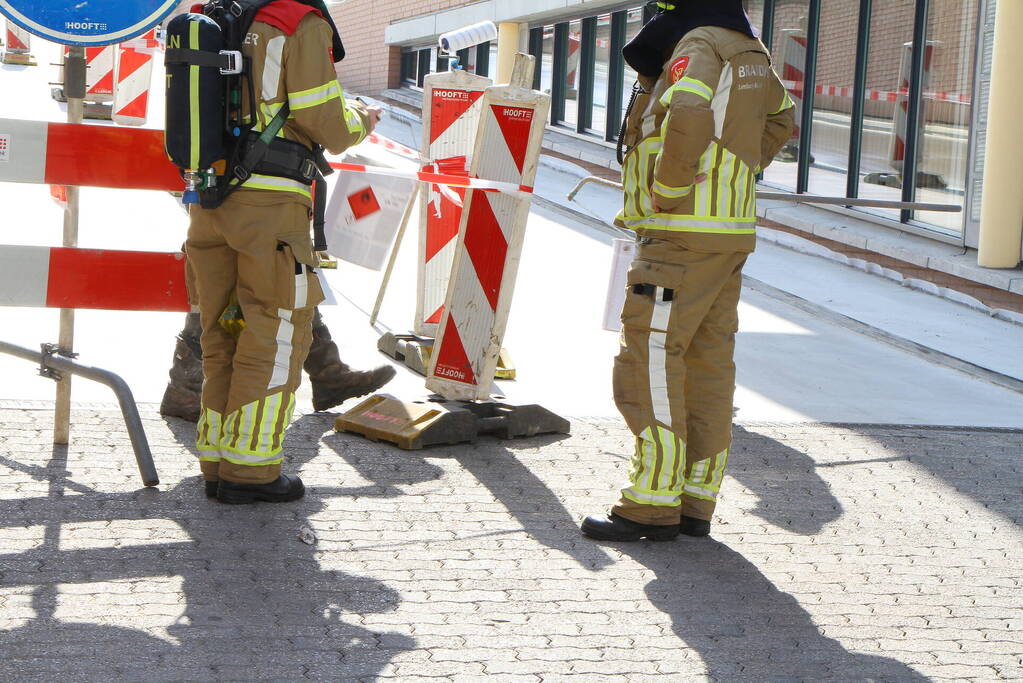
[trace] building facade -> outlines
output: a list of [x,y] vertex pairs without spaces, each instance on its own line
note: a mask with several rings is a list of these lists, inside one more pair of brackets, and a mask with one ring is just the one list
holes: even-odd
[[[799,131],[761,180],[767,186],[802,193],[907,201],[964,208],[960,213],[931,210],[863,209],[856,213],[882,225],[976,248],[981,216],[986,121],[996,0],[747,0],[748,12],[772,51],[775,65],[797,103]],[[449,67],[436,48],[438,34],[481,20],[522,24],[521,48],[538,57],[534,86],[552,94],[551,128],[609,147],[615,143],[636,75],[621,60],[621,48],[653,13],[646,3],[615,0],[424,0],[415,4],[393,0],[344,0],[330,9],[344,32],[351,56],[341,65],[342,82],[351,89],[374,95],[394,88],[418,89],[425,74]],[[493,76],[497,45],[485,44],[459,53],[460,62],[470,71]],[[927,46],[918,55],[914,45]]]

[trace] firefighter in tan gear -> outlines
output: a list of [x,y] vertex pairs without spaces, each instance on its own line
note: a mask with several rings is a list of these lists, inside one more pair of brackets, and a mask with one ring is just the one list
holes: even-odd
[[[204,480],[217,484],[217,499],[224,503],[277,502],[295,500],[305,493],[299,477],[281,474],[283,440],[295,407],[295,395],[311,340],[314,309],[324,298],[314,267],[319,264],[310,240],[311,186],[285,177],[256,172],[216,210],[193,206],[186,247],[187,259],[194,271],[201,321],[204,382],[197,440]],[[258,11],[242,50],[252,61],[255,104],[256,131],[265,130],[287,102],[291,112],[278,136],[312,147],[315,143],[336,154],[363,140],[375,124],[378,112],[346,101],[336,77],[331,51],[334,32],[317,9],[291,0],[279,0]],[[222,319],[236,299],[246,323],[236,339]]]
[[628,276],[621,349],[614,366],[614,400],[636,439],[629,480],[609,515],[587,517],[580,528],[588,537],[614,541],[667,540],[681,534],[706,536],[729,455],[735,372],[733,356],[742,267],[755,246],[755,175],[769,164],[791,134],[794,105],[771,66],[768,52],[753,30],[739,0],[680,0],[658,3],[659,12],[624,50],[626,60],[639,74],[638,90],[623,130],[624,145],[630,149],[623,163],[624,205],[616,223],[637,232],[638,248]]

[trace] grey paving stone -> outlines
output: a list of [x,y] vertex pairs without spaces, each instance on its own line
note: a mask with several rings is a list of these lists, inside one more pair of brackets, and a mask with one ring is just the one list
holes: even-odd
[[[509,443],[485,439],[476,444],[410,454],[331,432],[329,416],[301,416],[288,436],[288,469],[301,472],[310,493],[292,505],[233,508],[211,504],[203,497],[192,450],[193,426],[143,415],[163,482],[159,491],[141,491],[118,415],[76,410],[71,447],[54,450],[46,411],[0,411],[0,681],[103,680],[363,680],[642,681],[1023,679],[1023,561],[1017,551],[1023,516],[1023,434],[1003,431],[797,424],[736,426],[731,462],[709,539],[681,539],[674,543],[596,544],[580,537],[576,526],[582,515],[606,509],[625,475],[631,438],[620,424],[579,419],[571,439],[545,437]],[[300,543],[297,531],[307,524],[318,533],[316,546]]]

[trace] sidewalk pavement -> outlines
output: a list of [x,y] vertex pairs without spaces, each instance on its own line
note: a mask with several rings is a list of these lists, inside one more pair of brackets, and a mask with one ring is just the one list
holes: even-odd
[[[218,680],[601,680],[995,680],[1023,678],[1023,500],[1019,478],[1023,432],[950,428],[750,424],[736,426],[733,459],[710,539],[600,546],[578,535],[579,517],[606,508],[626,473],[629,435],[619,422],[575,420],[573,436],[466,445],[410,453],[333,432],[328,415],[303,415],[288,434],[289,470],[302,472],[310,491],[300,503],[233,508],[205,501],[192,453],[193,426],[148,412],[144,416],[163,483],[159,490],[142,490],[119,415],[95,410],[75,412],[72,445],[62,449],[49,446],[51,415],[48,411],[0,409],[0,681]],[[298,539],[306,525],[319,537],[312,546]]]

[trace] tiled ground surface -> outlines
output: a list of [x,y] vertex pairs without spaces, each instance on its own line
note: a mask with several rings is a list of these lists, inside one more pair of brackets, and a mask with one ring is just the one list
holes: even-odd
[[[1023,496],[1021,470],[1023,433],[940,429],[790,425],[737,426],[734,455],[711,539],[601,546],[578,536],[578,518],[606,507],[628,464],[623,454],[631,438],[620,425],[577,420],[572,438],[546,437],[407,453],[332,432],[327,416],[303,416],[290,433],[291,471],[301,470],[310,494],[298,504],[233,508],[205,501],[190,453],[191,425],[144,414],[163,482],[159,490],[141,490],[126,436],[116,413],[76,412],[72,446],[53,450],[48,411],[0,411],[0,680],[351,680],[393,677],[403,680],[795,680],[922,680],[932,678],[990,680],[1023,678]],[[305,524],[316,531],[315,546],[298,540]]]

